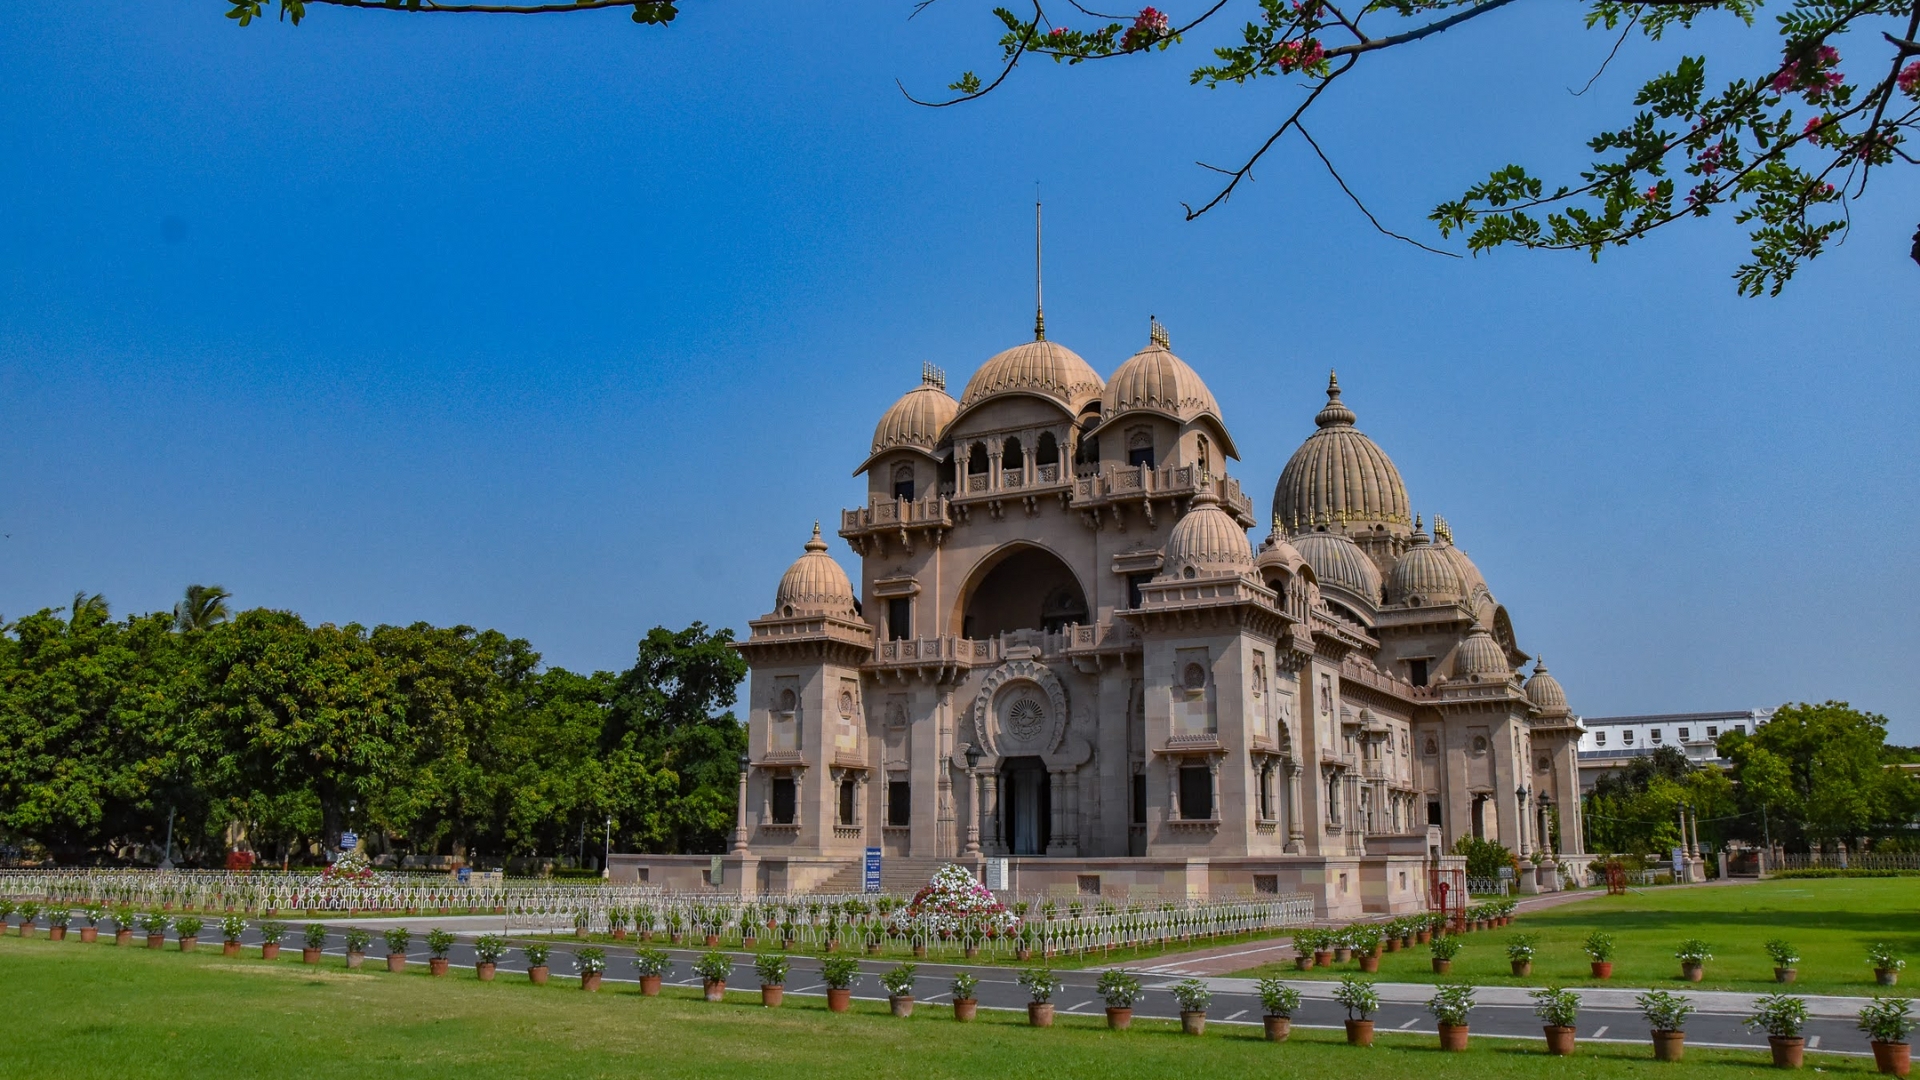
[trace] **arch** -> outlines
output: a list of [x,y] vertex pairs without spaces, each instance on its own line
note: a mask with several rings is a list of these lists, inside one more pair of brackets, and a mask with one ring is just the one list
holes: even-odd
[[1506,608],[1502,605],[1497,605],[1494,612],[1491,630],[1496,642],[1500,645],[1503,651],[1511,656],[1519,652],[1515,635],[1511,620]]
[[989,470],[990,466],[988,448],[984,442],[976,442],[968,448],[966,455],[966,472],[970,475],[985,475]]
[[1210,475],[1210,448],[1209,441],[1205,434],[1198,434],[1196,438],[1196,445],[1197,449],[1196,462],[1201,475]]
[[1144,465],[1149,468],[1155,467],[1155,449],[1153,436],[1150,428],[1142,426],[1129,429],[1127,437],[1127,465],[1132,466]]
[[895,498],[911,501],[915,498],[916,488],[915,469],[911,463],[901,463],[892,470],[892,493]]
[[1008,436],[1002,446],[1001,467],[1006,470],[1020,469],[1024,467],[1024,448],[1018,437]]
[[1051,432],[1045,432],[1040,435],[1035,452],[1035,464],[1039,466],[1058,465],[1060,456],[1059,447],[1055,435]]
[[[1064,685],[1045,665],[1026,659],[1005,661],[986,676],[973,700],[970,720],[984,750],[995,759],[1010,753],[1051,755],[1061,744],[1068,722],[1068,701]],[[1015,711],[1030,702],[1041,706],[1037,712],[1024,708],[1016,718]]]
[[1050,549],[1022,540],[997,549],[975,565],[960,593],[949,632],[962,637],[979,639],[1019,630],[1044,630],[1055,632],[1067,624],[1088,622],[1087,590],[1070,566]]

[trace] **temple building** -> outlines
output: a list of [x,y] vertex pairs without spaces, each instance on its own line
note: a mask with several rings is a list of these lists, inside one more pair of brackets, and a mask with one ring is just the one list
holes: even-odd
[[858,890],[865,852],[877,847],[890,882],[913,883],[941,861],[1004,862],[1013,890],[1164,898],[1308,891],[1328,917],[1423,907],[1431,862],[1464,834],[1495,840],[1522,854],[1580,851],[1578,724],[1556,679],[1518,644],[1512,619],[1440,517],[1425,528],[1391,459],[1360,429],[1336,379],[1274,490],[1268,535],[1254,546],[1255,505],[1229,470],[1239,453],[1217,400],[1154,322],[1146,345],[1107,377],[1043,333],[984,362],[955,400],[934,368],[880,417],[864,462],[865,497],[837,523],[861,570],[851,581],[817,526],[740,648],[751,666],[741,824],[729,864],[742,887],[759,891]]

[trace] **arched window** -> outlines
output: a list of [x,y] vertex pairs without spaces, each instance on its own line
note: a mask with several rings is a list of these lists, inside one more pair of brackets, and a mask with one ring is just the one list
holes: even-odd
[[1002,468],[1006,470],[1016,470],[1024,467],[1023,449],[1018,438],[1010,437],[1005,440],[1002,450]]
[[972,475],[983,475],[989,471],[990,465],[987,446],[982,442],[976,442],[967,450],[967,474]]
[[1155,458],[1152,434],[1148,429],[1138,428],[1129,433],[1128,440],[1127,462],[1131,466],[1144,466],[1151,468],[1155,466]]
[[896,499],[902,499],[910,501],[915,498],[915,472],[912,465],[903,463],[895,467],[893,471],[893,494]]
[[1197,465],[1202,474],[1210,474],[1210,462],[1209,443],[1206,435],[1202,434],[1197,437]]
[[1057,465],[1059,461],[1059,448],[1054,433],[1046,432],[1041,435],[1038,441],[1035,454],[1035,463],[1039,466]]

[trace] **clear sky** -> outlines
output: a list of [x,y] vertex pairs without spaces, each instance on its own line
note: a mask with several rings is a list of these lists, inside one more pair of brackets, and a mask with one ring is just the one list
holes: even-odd
[[[945,0],[911,22],[907,0],[839,4],[690,0],[670,30],[635,27],[623,12],[489,20],[316,9],[304,25],[234,26],[219,0],[13,0],[0,6],[0,527],[0,605],[8,618],[99,590],[119,613],[167,608],[192,581],[320,621],[470,623],[529,638],[552,664],[624,668],[645,628],[699,620],[745,632],[811,528],[864,497],[854,478],[879,413],[934,361],[958,388],[982,359],[1030,336],[1034,182],[1046,197],[1049,333],[1107,374],[1145,341],[1150,313],[1212,386],[1244,457],[1233,469],[1262,507],[1336,368],[1361,425],[1397,461],[1419,512],[1444,514],[1513,615],[1522,647],[1547,657],[1580,713],[1677,711],[1839,698],[1892,716],[1896,739],[1920,743],[1918,268],[1905,258],[1920,193],[1913,171],[1880,173],[1849,240],[1773,300],[1737,299],[1728,278],[1745,245],[1727,214],[1606,257],[1517,253],[1444,260],[1377,236],[1292,141],[1222,211],[1189,225],[1178,203],[1212,194],[1196,159],[1227,163],[1251,148],[1297,90],[1282,81],[1210,92],[1185,85],[1197,50],[1070,70],[1035,65],[984,102],[938,112],[909,105],[893,80],[927,92],[992,61],[996,25],[978,0]],[[1314,131],[1386,222],[1429,241],[1425,210],[1508,160],[1571,170],[1587,133],[1623,116],[1637,80],[1688,48],[1765,63],[1771,30],[1632,44],[1589,95],[1574,97],[1612,41],[1580,29],[1578,5],[1526,3],[1389,57],[1332,94]]]

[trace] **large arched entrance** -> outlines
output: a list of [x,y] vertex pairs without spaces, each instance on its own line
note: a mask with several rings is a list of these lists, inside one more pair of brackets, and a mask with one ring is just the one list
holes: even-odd
[[1011,855],[1044,855],[1050,841],[1051,795],[1046,768],[1041,758],[1032,756],[1005,758],[1000,767],[999,787],[1002,803],[1003,844]]
[[1089,611],[1083,588],[1072,570],[1054,554],[1041,548],[1020,545],[999,556],[963,597],[959,633],[964,638],[983,639],[1018,630],[1043,630],[1056,633],[1067,625],[1087,623]]

